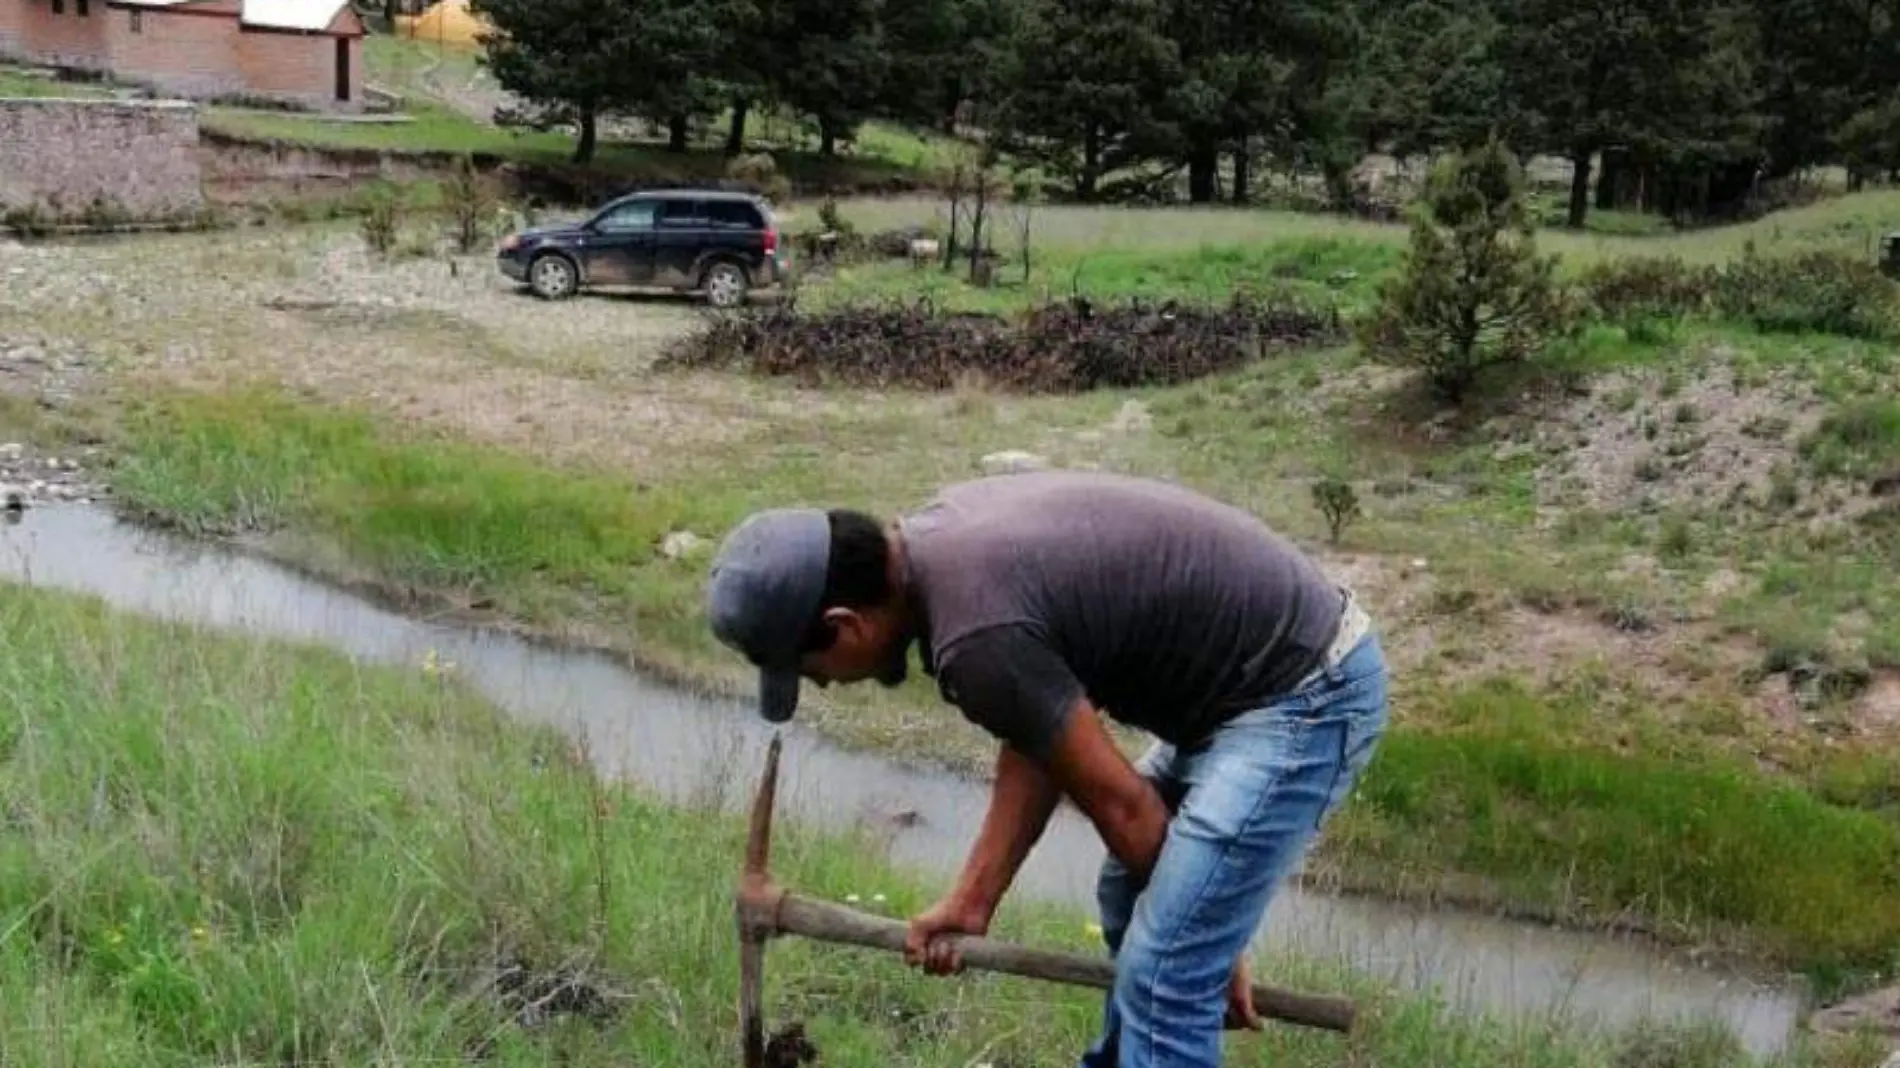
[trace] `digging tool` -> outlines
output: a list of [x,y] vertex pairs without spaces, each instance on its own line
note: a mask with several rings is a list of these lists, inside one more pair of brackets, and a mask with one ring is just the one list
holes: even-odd
[[[776,734],[769,745],[761,781],[752,806],[744,864],[734,901],[740,945],[741,984],[739,1002],[745,1068],[762,1068],[765,1045],[762,1009],[764,948],[769,939],[785,934],[903,953],[908,929],[907,923],[801,895],[775,884],[767,868],[781,741]],[[1113,960],[1028,947],[983,937],[955,936],[965,967],[1106,990],[1114,984]],[[1356,1004],[1348,998],[1294,992],[1263,984],[1253,986],[1254,1007],[1263,1016],[1312,1027],[1350,1033],[1355,1022]]]

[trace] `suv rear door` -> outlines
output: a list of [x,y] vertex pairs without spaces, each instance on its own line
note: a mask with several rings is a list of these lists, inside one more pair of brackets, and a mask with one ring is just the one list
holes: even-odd
[[757,280],[760,268],[767,222],[751,202],[735,198],[679,198],[666,200],[659,216],[658,248],[655,274],[660,284],[687,287],[698,285],[698,275],[711,253],[728,252]]
[[709,242],[712,246],[734,253],[757,282],[765,263],[765,234],[772,224],[762,205],[736,198],[708,200],[705,211],[710,229]]
[[697,270],[701,255],[710,245],[709,221],[706,216],[704,202],[694,198],[679,197],[663,199],[658,217],[657,244],[654,277],[658,284],[674,287],[686,288],[697,284]]

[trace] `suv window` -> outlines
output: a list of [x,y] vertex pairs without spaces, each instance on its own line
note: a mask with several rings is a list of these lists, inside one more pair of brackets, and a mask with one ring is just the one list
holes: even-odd
[[659,218],[659,225],[668,228],[700,228],[710,225],[707,220],[705,210],[706,206],[703,202],[687,199],[672,199],[663,202]]
[[705,212],[711,226],[723,229],[760,230],[765,228],[764,222],[754,207],[743,200],[706,201]]
[[630,232],[650,230],[654,228],[657,204],[651,200],[641,201],[630,201],[610,210],[599,218],[595,224],[597,229],[604,232]]

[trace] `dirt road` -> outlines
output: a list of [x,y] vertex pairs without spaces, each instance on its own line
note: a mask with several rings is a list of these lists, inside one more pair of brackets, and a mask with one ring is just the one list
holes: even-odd
[[539,301],[499,275],[485,254],[463,257],[412,252],[386,259],[370,254],[353,228],[338,225],[61,244],[0,244],[0,349],[57,356],[13,377],[15,392],[71,394],[81,387],[65,369],[84,368],[94,381],[222,386],[255,380],[443,426],[483,441],[517,447],[546,458],[659,468],[670,455],[781,420],[809,418],[809,407],[730,378],[651,375],[649,365],[666,344],[696,328],[701,311],[687,298],[590,295],[558,303]]

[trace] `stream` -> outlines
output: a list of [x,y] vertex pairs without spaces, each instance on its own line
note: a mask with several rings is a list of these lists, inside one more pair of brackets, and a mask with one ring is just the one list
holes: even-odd
[[[364,661],[416,665],[432,650],[486,697],[519,720],[556,727],[585,742],[604,775],[629,778],[674,801],[715,797],[734,809],[747,803],[773,730],[741,702],[703,697],[647,679],[610,655],[556,649],[499,632],[410,618],[247,554],[122,523],[99,506],[60,503],[0,520],[0,579],[95,595],[114,606],[143,615],[328,646]],[[1552,929],[1542,925],[1316,893],[1288,885],[1278,896],[1256,941],[1259,948],[1335,960],[1400,987],[1436,986],[1452,1007],[1567,1017],[1580,1026],[1626,1027],[1643,1019],[1714,1018],[1757,1054],[1778,1053],[1792,1038],[1804,1000],[1798,983],[1774,984],[1685,962],[1638,939]],[[943,880],[955,872],[984,815],[986,787],[968,779],[906,768],[872,755],[839,749],[794,723],[783,729],[778,816],[829,827],[870,823],[887,835],[893,860]],[[1104,848],[1086,820],[1065,805],[1025,864],[1012,891],[1093,911],[1093,882]]]

